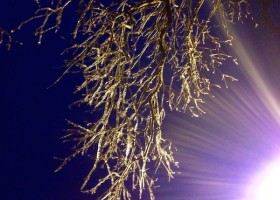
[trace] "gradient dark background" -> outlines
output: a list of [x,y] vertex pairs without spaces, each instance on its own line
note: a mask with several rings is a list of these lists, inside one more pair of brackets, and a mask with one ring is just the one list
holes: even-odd
[[[68,127],[65,118],[81,120],[82,116],[74,110],[69,110],[68,105],[72,103],[75,99],[73,92],[77,83],[80,79],[76,75],[68,76],[56,85],[47,89],[62,73],[65,69],[59,68],[63,63],[64,57],[59,55],[67,45],[68,47],[69,43],[61,39],[59,34],[55,35],[49,34],[44,38],[42,46],[37,44],[37,38],[32,34],[39,22],[34,22],[24,27],[20,33],[15,35],[15,41],[23,42],[23,45],[13,44],[10,51],[6,51],[3,45],[0,48],[0,120],[1,128],[0,132],[1,136],[0,141],[0,200],[13,200],[22,199],[26,200],[37,199],[59,200],[60,199],[88,199],[79,190],[84,176],[87,171],[80,170],[75,164],[75,162],[60,173],[53,173],[59,163],[52,157],[64,157],[70,153],[70,145],[65,145],[58,139],[64,135],[64,130]],[[4,1],[0,1],[0,23],[3,28],[10,29],[14,28],[23,20],[31,16],[36,8],[36,4],[32,1]]]
[[[38,39],[33,36],[34,29],[40,24],[36,21],[25,26],[22,31],[15,35],[15,40],[23,43],[23,45],[13,43],[10,51],[5,50],[4,45],[0,47],[0,169],[0,200],[31,200],[35,199],[42,200],[78,200],[95,199],[90,196],[80,193],[79,189],[90,166],[90,161],[85,158],[77,158],[59,173],[53,173],[59,162],[52,157],[64,157],[70,153],[71,144],[64,144],[58,139],[64,135],[64,130],[68,127],[65,118],[77,121],[83,121],[87,117],[80,108],[71,110],[67,107],[80,96],[72,94],[82,78],[74,74],[68,75],[55,85],[48,88],[63,72],[63,60],[67,59],[67,55],[59,55],[72,42],[61,38],[65,36],[64,32],[46,34],[41,45],[37,44]],[[279,94],[279,41],[279,34],[265,28],[255,30],[252,25],[236,25],[236,30],[244,45],[249,48],[251,56],[255,57],[258,64],[266,67],[266,76],[271,78],[270,82],[276,94]],[[23,20],[31,16],[37,7],[33,1],[7,0],[0,0],[0,26],[6,29],[11,29],[15,27]],[[164,177],[160,183],[164,187],[156,193],[160,199],[192,199],[192,191],[196,191],[197,184],[192,184],[193,179],[187,182],[183,176],[179,177],[169,184]],[[198,119],[173,113],[173,116],[167,117],[164,129],[168,131],[175,131],[171,127],[179,126],[177,118],[184,118],[190,125],[185,124],[181,127],[205,126],[205,129],[212,130],[219,134],[223,134],[224,128],[210,119],[206,123],[205,119]],[[218,162],[218,160],[204,154],[197,154],[209,162]],[[276,16],[276,22],[279,26],[279,16],[276,6],[271,13]],[[240,73],[241,80],[236,87],[248,87],[243,85],[246,81],[242,82],[241,70],[237,70],[236,74]],[[67,22],[64,31],[67,31],[67,25],[71,26],[71,22]],[[178,154],[179,160],[184,163],[184,159]],[[176,128],[176,134],[180,136],[180,130]],[[223,88],[219,93],[223,95]],[[165,192],[169,191],[169,198]],[[227,120],[235,120],[234,117]],[[203,194],[204,190],[198,190]],[[176,190],[176,194],[171,193]]]

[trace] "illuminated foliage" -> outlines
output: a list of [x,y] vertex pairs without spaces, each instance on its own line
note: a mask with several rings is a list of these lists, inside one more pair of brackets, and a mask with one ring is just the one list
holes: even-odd
[[[248,1],[244,0],[215,0],[209,1],[199,0],[195,1],[189,0],[135,0],[109,1],[95,0],[54,0],[49,7],[37,0],[39,8],[33,17],[21,24],[18,29],[33,20],[43,20],[35,33],[39,38],[39,44],[46,32],[59,30],[64,21],[69,20],[75,21],[75,26],[72,34],[75,44],[65,51],[73,53],[73,57],[66,62],[67,69],[66,73],[79,71],[83,76],[84,82],[76,88],[84,95],[78,104],[85,104],[94,115],[94,120],[80,124],[69,122],[73,128],[69,129],[66,139],[72,139],[76,142],[73,153],[64,160],[58,171],[77,155],[90,155],[94,162],[80,189],[84,192],[95,194],[102,186],[110,184],[107,190],[99,199],[131,199],[132,189],[138,190],[140,199],[145,188],[149,191],[150,199],[154,199],[154,186],[156,179],[154,175],[159,167],[163,166],[166,170],[170,179],[175,173],[173,167],[178,165],[173,156],[171,143],[163,137],[162,126],[166,109],[189,112],[196,117],[204,111],[199,107],[203,101],[203,97],[209,94],[213,86],[220,87],[214,80],[219,79],[226,84],[226,80],[236,80],[232,77],[224,73],[221,66],[225,60],[230,59],[236,62],[225,50],[232,42],[228,24],[247,16]],[[102,166],[107,173],[95,184],[90,184],[94,173]],[[66,15],[67,9],[72,10],[76,5],[76,13]]]

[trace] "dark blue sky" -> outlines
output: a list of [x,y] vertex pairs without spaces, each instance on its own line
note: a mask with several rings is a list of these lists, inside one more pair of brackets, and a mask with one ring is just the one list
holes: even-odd
[[[79,188],[86,172],[82,172],[75,166],[75,162],[61,173],[54,173],[55,168],[58,166],[59,162],[53,159],[54,156],[62,157],[70,153],[70,145],[64,145],[60,139],[64,134],[64,130],[68,127],[64,118],[76,118],[77,112],[68,110],[68,105],[74,101],[73,93],[78,77],[72,76],[67,77],[61,82],[51,88],[47,89],[62,73],[63,69],[58,69],[63,63],[63,59],[60,54],[67,43],[56,36],[50,35],[44,38],[43,44],[39,46],[36,38],[32,35],[36,24],[29,24],[14,38],[24,44],[22,46],[14,43],[10,51],[6,51],[2,45],[0,48],[0,88],[1,93],[0,106],[0,123],[1,125],[0,154],[1,163],[0,168],[1,177],[0,184],[0,199],[7,200],[26,199],[24,200],[37,199],[46,199],[50,200],[67,199],[86,199],[85,195],[79,193]],[[0,8],[0,23],[2,27],[7,29],[15,27],[21,20],[26,19],[33,14],[36,4],[32,1],[12,1],[1,1]]]
[[[23,45],[13,44],[11,50],[7,51],[2,45],[0,49],[0,128],[0,199],[7,200],[65,200],[73,200],[90,199],[90,196],[80,193],[79,189],[90,165],[90,160],[79,158],[75,160],[57,174],[53,172],[59,163],[52,157],[63,157],[70,153],[70,144],[64,144],[58,139],[64,135],[64,131],[67,127],[66,118],[78,121],[86,117],[79,109],[68,110],[68,106],[79,96],[72,95],[81,78],[77,75],[70,75],[63,78],[61,82],[47,89],[63,72],[63,68],[58,68],[67,57],[59,55],[69,43],[61,39],[59,34],[47,34],[43,40],[42,46],[37,44],[37,39],[32,35],[37,23],[25,26],[22,31],[16,35],[15,39],[23,43]],[[223,95],[223,91],[219,92],[220,99],[232,100],[232,104],[238,110],[238,95],[231,97],[237,93],[242,94],[249,102],[251,97],[258,103],[253,110],[261,109],[251,118],[246,109],[238,111],[239,115],[232,114],[237,110],[228,110],[214,100],[210,105],[210,116],[197,119],[177,114],[167,117],[164,129],[170,132],[175,132],[169,137],[176,141],[179,151],[177,157],[182,164],[183,175],[168,184],[163,177],[160,183],[164,186],[157,192],[159,199],[195,199],[198,193],[203,196],[198,200],[209,199],[210,192],[216,200],[227,198],[233,200],[241,188],[236,188],[236,194],[226,196],[242,178],[242,175],[246,174],[252,162],[245,156],[238,159],[228,159],[236,149],[223,150],[219,153],[229,151],[228,156],[222,155],[215,155],[216,151],[211,152],[211,144],[215,144],[214,140],[221,140],[219,144],[233,144],[236,134],[248,132],[251,143],[249,142],[242,146],[240,139],[238,140],[241,153],[249,146],[262,146],[261,139],[255,139],[252,135],[258,138],[262,138],[249,125],[259,115],[272,117],[268,114],[264,114],[263,107],[248,83],[241,80]],[[275,34],[268,30],[264,32],[262,29],[256,31],[252,29],[253,26],[243,25],[247,28],[238,28],[237,33],[242,37],[242,42],[248,50],[251,57],[266,71],[265,76],[270,78],[270,83],[275,95],[279,97],[279,35]],[[0,26],[7,29],[13,28],[21,21],[32,15],[36,5],[33,1],[7,0],[2,0],[0,4]],[[236,179],[233,186],[229,187],[210,184],[213,176],[218,174],[226,180]],[[192,138],[195,133],[209,139],[209,143],[204,144],[199,140]],[[225,119],[225,124],[215,122],[215,111]],[[226,124],[231,124],[230,120],[235,120],[236,131],[225,129]],[[240,117],[248,114],[248,123],[236,120]],[[267,153],[259,147],[255,152]],[[186,145],[182,145],[183,138],[178,135],[184,135]],[[237,168],[240,172],[238,176],[234,176]],[[248,88],[244,93],[240,92],[242,88]],[[198,167],[197,163],[203,164],[203,167]],[[265,123],[261,117],[259,123]],[[215,169],[220,169],[220,175]],[[178,128],[182,120],[182,127]],[[199,144],[194,148],[192,144]],[[274,125],[270,130],[275,130]],[[205,182],[201,182],[205,176]],[[202,169],[197,171],[196,167]],[[193,160],[189,158],[198,158]]]

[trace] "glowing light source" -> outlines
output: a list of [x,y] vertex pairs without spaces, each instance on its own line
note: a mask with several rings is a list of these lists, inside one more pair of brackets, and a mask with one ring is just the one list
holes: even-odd
[[267,166],[263,171],[254,178],[253,182],[249,190],[246,200],[279,200],[280,198],[280,158],[279,158],[275,161],[274,161]]

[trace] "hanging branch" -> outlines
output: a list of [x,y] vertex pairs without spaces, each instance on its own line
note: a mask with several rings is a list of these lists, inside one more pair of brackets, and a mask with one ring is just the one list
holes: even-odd
[[[77,7],[77,11],[70,20],[76,20],[76,25],[73,30],[72,36],[76,43],[66,51],[74,55],[67,63],[67,72],[78,69],[83,76],[84,82],[76,88],[83,94],[81,100],[76,104],[85,104],[93,114],[99,112],[90,123],[79,124],[69,122],[73,128],[69,129],[65,139],[72,138],[76,143],[73,154],[65,158],[58,171],[77,155],[90,155],[93,161],[93,165],[85,179],[81,188],[83,192],[94,194],[105,185],[110,185],[100,199],[132,199],[131,190],[137,189],[141,199],[144,189],[148,189],[151,199],[155,199],[153,191],[155,181],[154,174],[161,165],[165,168],[170,179],[174,174],[173,167],[179,164],[174,160],[171,143],[163,138],[162,127],[166,106],[181,112],[189,112],[196,116],[204,112],[200,107],[204,97],[210,93],[212,87],[218,84],[210,82],[213,76],[220,77],[221,82],[234,77],[224,74],[221,66],[225,60],[232,59],[223,49],[230,46],[233,38],[228,31],[228,24],[247,15],[247,9],[248,4],[246,0],[215,0],[211,2],[202,0],[197,1],[185,0],[180,1],[170,0],[113,1],[109,4],[100,0],[79,0]],[[40,42],[45,34],[51,30],[58,31],[63,21],[64,12],[70,5],[78,2],[71,0],[58,0],[53,2],[52,7],[41,7],[32,18],[22,23],[20,27],[33,20],[42,20],[42,23],[35,32]],[[101,168],[106,171],[105,175],[96,183],[90,184],[95,172]]]

